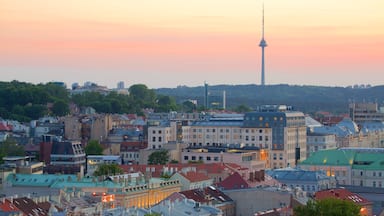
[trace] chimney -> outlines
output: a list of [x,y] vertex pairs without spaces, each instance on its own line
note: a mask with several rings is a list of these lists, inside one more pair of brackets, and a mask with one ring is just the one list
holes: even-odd
[[261,175],[261,181],[265,181],[265,171],[263,168],[261,171],[260,169]]
[[253,182],[254,180],[254,174],[255,173],[251,172],[249,174],[249,181]]

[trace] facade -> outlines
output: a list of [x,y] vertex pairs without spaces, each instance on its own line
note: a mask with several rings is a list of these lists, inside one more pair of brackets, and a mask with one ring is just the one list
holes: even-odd
[[107,139],[109,133],[112,128],[113,123],[112,122],[112,116],[108,114],[95,114],[91,115],[71,116],[65,117],[64,121],[65,125],[65,138],[69,140],[96,140],[100,142]]
[[65,173],[69,174],[80,173],[80,175],[84,175],[84,171],[86,163],[86,156],[84,151],[80,142],[62,141],[54,141],[42,144],[44,153],[44,148],[52,149],[50,155],[45,155],[50,158],[48,158],[49,164],[44,168],[44,172],[51,173]]
[[306,160],[300,163],[300,168],[307,170],[320,170],[325,172],[327,176],[332,176],[336,177],[337,183],[341,185],[351,185],[369,187],[377,187],[384,188],[384,180],[382,180],[382,176],[384,176],[384,150],[381,148],[342,148],[340,149],[317,151]]
[[327,134],[317,133],[307,132],[307,158],[314,152],[321,150],[330,149],[335,149],[337,144],[336,141],[336,135],[334,134]]
[[146,149],[148,145],[149,144],[145,141],[125,141],[120,144],[120,155],[122,159],[122,163],[125,164],[138,164],[139,162],[140,154],[140,150]]
[[270,163],[272,168],[282,168],[291,166],[295,166],[298,161],[305,160],[307,154],[306,151],[306,132],[305,117],[302,112],[292,111],[289,107],[283,106],[272,105],[260,107],[258,111],[247,113],[245,114],[243,127],[248,128],[261,128],[272,131],[272,135],[270,151]]
[[172,175],[170,179],[173,180],[178,180],[181,184],[182,186],[181,191],[202,188],[210,186],[213,184],[213,179],[210,179],[207,175],[193,171],[185,172],[178,172]]
[[384,188],[384,151],[382,150],[380,152],[367,152],[363,154],[357,154],[354,159],[354,162],[352,166],[352,180],[351,185],[355,186],[359,186],[377,188]]
[[349,111],[350,117],[354,122],[359,123],[365,122],[376,121],[383,122],[384,120],[384,113],[381,112],[377,103],[352,103],[350,104],[349,105]]
[[[271,188],[269,187],[265,188],[251,188],[235,190],[227,190],[223,192],[236,202],[236,215],[254,215],[258,212],[287,207],[291,205],[292,194],[287,191],[279,190],[276,188]],[[293,215],[288,213],[285,215]]]
[[181,163],[199,162],[200,163],[233,163],[252,170],[257,170],[264,169],[269,166],[268,150],[261,149],[261,150],[257,147],[244,147],[242,148],[233,146],[232,148],[228,147],[216,147],[194,148],[188,148],[183,150],[181,154]]

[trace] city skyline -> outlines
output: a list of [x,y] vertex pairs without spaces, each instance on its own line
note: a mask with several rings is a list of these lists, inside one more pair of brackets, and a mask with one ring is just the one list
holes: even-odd
[[[205,82],[211,85],[222,84],[260,84],[261,54],[260,50],[262,1],[244,0],[240,2],[212,0],[208,2],[200,0],[185,3],[177,0],[147,1],[116,0],[112,2],[104,0],[65,1],[61,0],[51,1],[38,0],[25,2],[21,0],[0,0],[0,71],[3,81],[16,80],[35,83],[54,81],[62,81],[70,85],[75,82],[82,83],[89,81],[113,88],[120,81],[124,81],[126,86],[139,83],[146,84],[149,88],[174,87],[179,85],[200,86]],[[265,15],[265,39],[269,45],[266,54],[266,85],[277,84],[339,86],[349,86],[357,84],[383,85],[383,75],[384,25],[383,2],[379,0],[368,0],[363,2],[337,1],[326,0],[318,2],[299,0],[272,0],[264,1]]]

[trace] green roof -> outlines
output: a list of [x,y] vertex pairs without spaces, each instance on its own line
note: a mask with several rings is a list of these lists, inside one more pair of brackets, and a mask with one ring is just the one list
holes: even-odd
[[376,153],[369,153],[363,152],[365,153],[359,153],[355,156],[354,163],[352,167],[353,169],[368,170],[384,170],[384,154]]
[[300,165],[315,165],[334,166],[350,166],[353,164],[354,158],[357,153],[357,152],[350,150],[335,149],[331,149],[329,150],[323,150],[315,152],[309,157],[305,160],[301,162],[300,161]]
[[11,174],[7,176],[7,181],[12,183],[13,186],[22,186],[43,187],[48,187],[52,186],[55,182],[61,181],[76,180],[76,175],[53,174]]

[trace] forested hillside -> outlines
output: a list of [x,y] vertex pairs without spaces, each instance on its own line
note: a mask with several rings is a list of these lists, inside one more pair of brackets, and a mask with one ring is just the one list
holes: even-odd
[[[277,85],[260,86],[256,85],[217,85],[208,87],[209,95],[209,101],[215,103],[222,105],[223,97],[223,91],[226,91],[226,106],[229,110],[242,104],[246,105],[252,108],[265,104],[284,104],[293,106],[296,109],[308,113],[313,113],[319,111],[330,111],[336,113],[344,113],[348,112],[348,104],[353,101],[360,102],[364,101],[369,102],[377,102],[382,104],[384,100],[384,86],[379,86],[367,88],[355,88],[333,87]],[[204,105],[204,86],[194,87],[187,87],[183,86],[175,88],[163,88],[155,90],[157,93],[171,96],[175,98],[178,103],[190,99],[197,100],[200,105]]]

